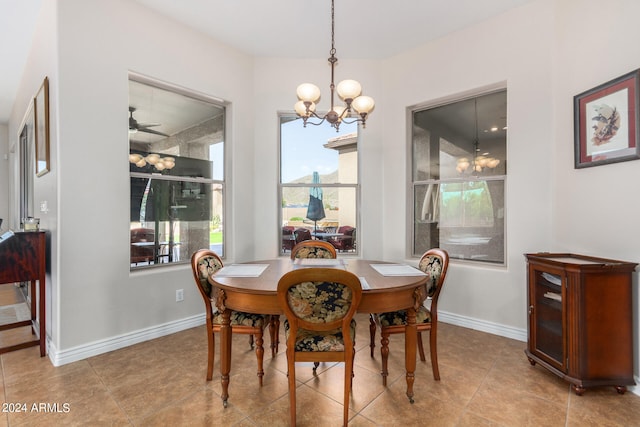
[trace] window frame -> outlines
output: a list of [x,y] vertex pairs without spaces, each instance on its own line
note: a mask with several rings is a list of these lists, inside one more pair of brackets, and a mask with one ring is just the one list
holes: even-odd
[[[222,162],[222,179],[195,177],[184,175],[165,175],[160,173],[134,172],[129,170],[129,181],[128,202],[131,210],[131,178],[139,178],[171,182],[188,182],[212,186],[220,186],[221,191],[222,217],[222,239],[223,249],[219,256],[224,260],[229,250],[227,235],[229,223],[227,192],[229,187],[227,180],[229,169],[229,156],[228,143],[230,115],[229,111],[230,103],[219,98],[163,81],[131,71],[129,71],[127,80],[149,86],[216,106],[222,110],[223,118],[223,127],[220,141],[223,145]],[[163,263],[155,263],[147,265],[130,265],[130,272],[158,268],[190,264],[190,259],[187,257],[182,260]],[[130,154],[132,148],[129,140],[127,149]],[[209,222],[213,221],[214,215],[212,211]],[[128,226],[131,230],[131,219]],[[212,229],[209,225],[209,235]]]
[[[278,208],[277,223],[278,236],[276,244],[278,256],[289,256],[288,253],[282,250],[283,235],[282,230],[284,222],[282,205],[283,201],[283,188],[309,188],[315,186],[323,188],[352,188],[355,192],[355,214],[356,244],[354,252],[339,252],[342,254],[353,256],[359,256],[362,239],[362,233],[358,233],[361,226],[360,216],[361,208],[361,189],[360,178],[361,170],[359,149],[360,149],[362,127],[359,123],[357,126],[356,147],[357,157],[357,169],[356,182],[351,184],[333,183],[323,183],[319,184],[307,183],[282,183],[282,126],[285,122],[298,121],[301,127],[303,126],[302,119],[293,111],[280,111],[277,115],[278,176],[277,195],[277,203]],[[320,126],[331,126],[327,123],[324,123]],[[307,126],[314,126],[310,124]]]
[[[416,180],[415,174],[414,119],[414,114],[423,111],[453,104],[459,102],[467,101],[484,96],[500,92],[505,92],[508,113],[508,89],[505,82],[470,91],[407,107],[406,112],[407,131],[407,148],[408,152],[407,161],[408,192],[409,208],[407,212],[407,221],[409,225],[407,229],[407,253],[409,258],[416,259],[421,257],[422,253],[415,253],[416,243],[415,239],[416,235],[416,187],[435,183],[439,189],[442,184],[459,182],[457,183],[499,181],[503,183],[503,218],[502,262],[492,262],[479,259],[450,257],[451,261],[481,266],[506,268],[508,256],[507,249],[507,188],[508,172],[506,168],[503,175],[497,175],[474,177],[466,177],[427,179]],[[508,130],[505,136],[505,162],[508,156]]]

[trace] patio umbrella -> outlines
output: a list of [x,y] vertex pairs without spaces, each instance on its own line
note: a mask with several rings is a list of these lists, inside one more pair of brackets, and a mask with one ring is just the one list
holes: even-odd
[[[310,197],[306,217],[314,222],[314,232],[317,231],[317,221],[325,218],[325,213],[323,205],[323,191],[321,187],[313,186],[310,190]],[[314,171],[313,173],[312,182],[314,184],[319,184],[320,180],[318,172]]]

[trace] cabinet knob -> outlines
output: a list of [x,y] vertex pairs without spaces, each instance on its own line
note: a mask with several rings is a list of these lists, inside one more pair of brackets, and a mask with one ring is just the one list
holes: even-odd
[[534,306],[532,305],[530,305],[529,308],[528,313],[531,315],[532,314],[534,310]]

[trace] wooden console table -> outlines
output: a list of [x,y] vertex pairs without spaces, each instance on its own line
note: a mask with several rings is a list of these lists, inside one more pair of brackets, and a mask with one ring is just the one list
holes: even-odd
[[[31,320],[18,321],[0,326],[0,331],[27,326],[32,326],[32,333],[39,337],[36,339],[0,348],[0,354],[28,347],[40,345],[40,356],[46,356],[45,300],[46,270],[46,233],[42,231],[31,231],[27,232],[8,232],[0,236],[0,284],[30,281],[31,308]],[[38,284],[38,292],[36,295],[36,280]]]

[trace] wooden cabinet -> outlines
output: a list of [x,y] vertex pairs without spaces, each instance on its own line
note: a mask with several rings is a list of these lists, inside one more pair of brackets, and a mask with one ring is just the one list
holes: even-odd
[[[41,357],[46,355],[45,299],[46,275],[46,233],[42,231],[30,231],[26,232],[7,232],[0,236],[0,284],[5,284],[26,281],[30,281],[31,319],[0,325],[0,331],[31,325],[34,338],[22,343],[11,345],[3,345],[0,349],[0,354],[32,346],[39,345]],[[38,291],[36,294],[36,281],[38,285]]]
[[634,385],[633,374],[632,297],[632,273],[638,264],[614,260],[562,253],[537,253],[525,255],[528,263],[528,346],[525,352],[531,364],[539,364],[572,384],[574,391],[580,396],[588,387],[601,386],[615,386],[619,393],[625,393],[627,385]]

